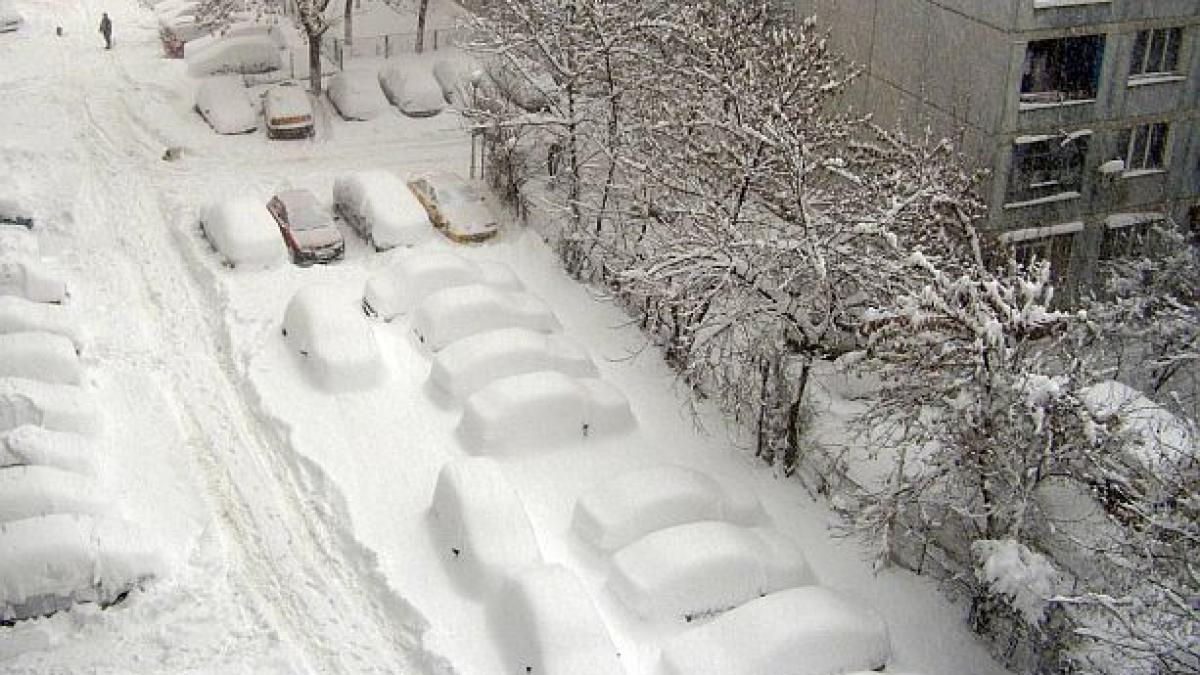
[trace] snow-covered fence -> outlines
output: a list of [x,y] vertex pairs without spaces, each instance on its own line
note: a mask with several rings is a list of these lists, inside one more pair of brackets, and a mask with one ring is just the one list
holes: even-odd
[[[370,36],[355,35],[351,45],[346,45],[344,39],[333,35],[326,35],[326,50],[332,60],[342,69],[346,60],[356,58],[381,58],[388,59],[404,54],[415,53],[418,34],[413,31]],[[426,29],[424,48],[428,51],[435,51],[457,46],[466,36],[465,31],[452,27]]]

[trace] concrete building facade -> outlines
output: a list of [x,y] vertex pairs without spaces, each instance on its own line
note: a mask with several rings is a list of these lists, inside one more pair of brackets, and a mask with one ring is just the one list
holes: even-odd
[[927,127],[954,140],[991,175],[986,196],[990,209],[988,228],[1022,260],[1036,256],[1051,260],[1061,283],[1070,288],[1092,281],[1096,261],[1141,245],[1148,222],[1168,218],[1200,234],[1200,0],[793,0],[791,7],[799,16],[817,15],[819,25],[830,30],[832,43],[865,71],[848,96],[849,106],[873,113],[879,123],[918,132]]

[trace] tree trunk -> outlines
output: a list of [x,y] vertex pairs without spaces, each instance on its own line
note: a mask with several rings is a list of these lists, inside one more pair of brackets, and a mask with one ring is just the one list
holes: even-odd
[[418,17],[417,33],[415,47],[416,53],[422,53],[424,48],[424,37],[429,0],[421,0],[419,8]]
[[319,96],[322,92],[321,55],[321,44],[320,35],[309,35],[309,57],[310,79],[310,90],[315,96]]
[[344,51],[352,48],[353,40],[353,11],[354,5],[353,0],[345,0],[344,19],[344,34],[343,57],[344,59]]
[[792,394],[787,413],[787,421],[785,455],[783,463],[786,475],[791,475],[795,470],[799,459],[800,439],[800,432],[799,428],[803,402],[811,372],[813,358],[809,355],[804,355],[801,370],[797,384],[797,390]]

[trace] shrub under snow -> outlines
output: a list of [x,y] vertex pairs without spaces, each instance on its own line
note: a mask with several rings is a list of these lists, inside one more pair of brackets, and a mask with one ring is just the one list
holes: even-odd
[[59,513],[75,513],[96,516],[106,515],[111,510],[111,499],[100,488],[93,478],[55,468],[40,466],[13,466],[0,469],[0,523]]
[[1054,596],[1059,574],[1049,559],[1012,539],[999,540],[980,540],[972,543],[972,551],[980,563],[976,574],[995,594],[1008,597],[1014,609],[1020,612],[1030,625],[1038,625],[1042,621],[1050,598]]
[[82,382],[83,369],[76,352],[74,343],[66,337],[51,333],[17,332],[13,333],[0,333],[0,377],[20,377],[58,384],[78,384]]
[[17,620],[47,614],[80,602],[112,603],[123,593],[165,572],[165,564],[156,542],[136,526],[123,520],[74,514],[56,514],[0,524],[0,610],[0,620]]
[[813,586],[785,590],[756,599],[717,618],[711,622],[683,633],[668,641],[662,651],[659,672],[663,675],[828,675],[858,670],[874,670],[882,668],[890,657],[890,644],[886,624],[877,613],[830,589]]
[[483,284],[471,284],[441,290],[429,296],[417,307],[412,319],[412,329],[418,340],[435,352],[457,340],[480,333],[502,328],[521,327],[546,333],[559,331],[561,327],[555,315],[543,301],[527,293],[503,291]]
[[362,314],[335,289],[314,284],[300,289],[289,303],[283,319],[282,332],[289,345],[297,352],[318,385],[328,391],[343,391],[370,388],[379,382],[385,369],[375,336]]
[[77,386],[53,384],[20,378],[0,377],[0,433],[25,425],[41,426],[49,430],[93,434],[98,433],[102,427],[101,413],[92,396],[85,390]]
[[701,472],[684,467],[663,465],[625,471],[602,482],[581,495],[575,505],[571,528],[579,538],[604,551],[618,549],[649,533],[676,525],[708,520],[723,520],[748,525],[761,515],[761,508],[756,497],[748,491],[748,500],[734,501],[716,480]]
[[573,378],[556,371],[541,371],[503,378],[492,382],[467,398],[458,428],[461,439],[474,451],[489,453],[519,452],[524,449],[544,446],[548,444],[577,442],[585,438],[620,432],[632,428],[635,423],[628,401],[620,391],[607,382],[592,378]]
[[516,572],[532,564],[541,562],[541,553],[529,519],[522,502],[496,462],[489,458],[462,458],[446,464],[439,474],[430,512],[442,546],[441,551],[451,565],[461,570],[462,576],[474,590],[486,592],[494,589]]
[[34,425],[24,425],[0,433],[0,467],[19,466],[48,466],[93,477],[97,472],[96,448],[86,437],[73,433],[53,431]]
[[724,611],[761,595],[792,587],[813,584],[815,579],[802,552],[777,532],[761,528],[749,529],[723,522],[705,521],[671,527],[651,533],[613,554],[608,587],[632,612],[643,618],[693,618]]
[[502,263],[486,262],[476,263],[452,253],[421,253],[407,255],[368,279],[364,292],[364,304],[371,312],[386,320],[405,314],[435,292],[449,288],[473,284],[484,284],[501,290],[512,291],[522,290],[523,286],[509,267]]
[[287,251],[277,225],[262,201],[252,197],[238,197],[230,200],[219,200],[208,205],[201,214],[200,226],[207,239],[231,266],[274,267],[286,259]]
[[497,600],[493,612],[493,620],[501,645],[506,648],[509,668],[504,672],[519,673],[557,673],[573,675],[625,675],[617,651],[605,625],[579,578],[562,565],[537,565],[525,569],[513,577]]
[[524,328],[507,328],[478,334],[456,341],[435,355],[430,373],[430,381],[443,390],[460,399],[500,378],[536,371],[552,370],[576,377],[596,377],[598,373],[595,365],[584,349],[571,339],[559,334],[548,335]]

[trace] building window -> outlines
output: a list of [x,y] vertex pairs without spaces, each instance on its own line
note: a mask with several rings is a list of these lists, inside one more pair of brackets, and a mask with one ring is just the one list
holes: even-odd
[[1179,53],[1182,40],[1182,27],[1151,29],[1138,32],[1134,46],[1129,77],[1134,78],[1176,73],[1178,67]]
[[1139,125],[1124,132],[1121,145],[1126,149],[1125,162],[1125,172],[1152,171],[1164,170],[1167,164],[1167,142],[1169,130],[1169,123],[1162,122]]
[[1078,195],[1081,185],[1085,160],[1090,136],[1085,133],[1068,136],[1049,136],[1018,138],[1014,148],[1006,200],[1009,204],[1029,202],[1057,197],[1064,198]]
[[1027,268],[1040,261],[1049,261],[1051,269],[1051,282],[1057,289],[1065,286],[1069,269],[1073,243],[1073,234],[1059,234],[1051,236],[1014,242],[1010,244],[1013,258],[1022,267]]
[[1106,220],[1101,247],[1100,258],[1103,262],[1142,254],[1146,252],[1150,233],[1154,228],[1163,226],[1166,217],[1161,213],[1123,213],[1109,216]]
[[1023,108],[1091,100],[1096,97],[1105,41],[1102,35],[1088,36],[1031,41],[1027,48],[1022,80],[1020,101]]

